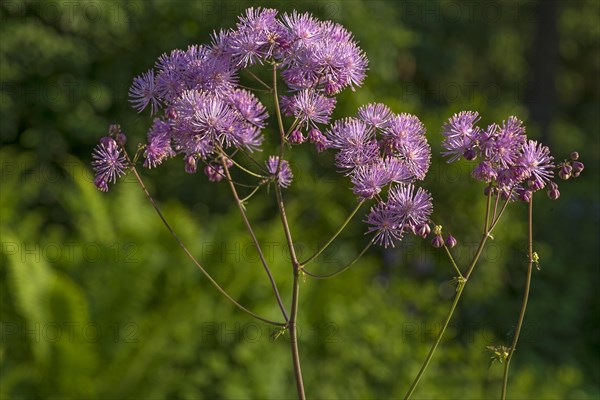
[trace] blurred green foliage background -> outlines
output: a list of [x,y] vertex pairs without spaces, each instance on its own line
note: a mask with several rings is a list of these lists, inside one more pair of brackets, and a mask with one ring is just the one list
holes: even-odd
[[[130,176],[103,195],[92,186],[90,151],[110,123],[121,123],[132,148],[144,139],[151,117],[134,113],[126,101],[131,78],[148,69],[162,52],[208,41],[211,30],[231,26],[250,1],[2,1],[0,30],[1,288],[0,396],[4,399],[47,398],[182,398],[294,398],[295,392],[287,337],[272,340],[270,328],[240,313],[221,297],[178,248]],[[284,11],[293,8],[342,23],[353,32],[370,59],[370,71],[364,87],[341,94],[335,118],[354,114],[359,105],[375,101],[388,103],[395,112],[414,112],[424,121],[435,155],[426,186],[435,198],[435,219],[460,240],[456,255],[463,267],[478,240],[484,204],[481,186],[468,179],[469,164],[448,166],[439,156],[440,126],[452,113],[468,108],[481,112],[483,126],[513,114],[526,121],[530,137],[545,141],[559,160],[578,149],[587,168],[579,179],[562,183],[560,201],[552,202],[541,192],[536,200],[535,246],[541,257],[541,270],[535,271],[525,326],[511,370],[509,397],[523,399],[584,399],[600,397],[599,205],[600,59],[600,3],[596,1],[349,1],[260,2]],[[300,303],[300,345],[307,392],[311,398],[401,398],[414,377],[449,307],[453,293],[451,264],[424,242],[408,238],[393,250],[372,249],[348,272],[332,280],[303,282]],[[414,397],[419,399],[498,398],[503,367],[491,363],[485,346],[509,344],[519,311],[526,266],[526,207],[521,203],[510,208],[474,274],[447,335]],[[195,255],[236,299],[261,314],[279,318],[278,307],[225,184],[211,184],[201,175],[185,175],[181,160],[174,160],[143,175],[170,222]],[[291,156],[296,181],[286,195],[294,235],[305,256],[334,231],[356,204],[347,181],[333,170],[331,153],[318,156],[306,145]],[[291,272],[272,195],[263,191],[248,208],[286,303],[290,302]],[[363,210],[336,244],[312,266],[314,271],[333,271],[365,244]]]

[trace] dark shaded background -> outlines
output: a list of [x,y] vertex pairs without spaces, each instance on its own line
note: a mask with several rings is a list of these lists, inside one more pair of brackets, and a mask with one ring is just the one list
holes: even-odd
[[[295,396],[287,338],[271,339],[271,329],[239,313],[216,292],[178,249],[131,177],[104,194],[94,188],[89,166],[91,149],[110,123],[119,122],[128,134],[132,151],[151,123],[148,114],[137,115],[126,102],[131,78],[148,69],[162,52],[208,41],[211,30],[234,25],[236,18],[252,2],[148,1],[2,1],[0,30],[1,238],[2,246],[1,289],[0,396],[4,398],[287,398]],[[480,111],[483,125],[515,115],[526,121],[530,137],[545,141],[559,160],[578,149],[587,168],[579,179],[562,183],[560,201],[552,202],[539,193],[536,201],[535,246],[541,257],[541,270],[535,271],[526,322],[511,370],[510,396],[514,398],[598,399],[600,379],[598,189],[600,106],[600,1],[326,1],[262,2],[283,11],[294,8],[342,23],[353,32],[370,59],[370,73],[363,88],[342,93],[334,117],[353,115],[359,105],[374,101],[388,103],[395,112],[414,112],[424,121],[434,152],[439,155],[440,125],[453,113],[467,108]],[[352,270],[331,281],[308,281],[301,286],[300,343],[307,392],[311,398],[399,398],[404,394],[434,338],[452,299],[452,269],[444,257],[421,241],[407,239],[394,250],[372,249]],[[414,397],[423,399],[499,397],[502,366],[491,365],[486,346],[509,344],[518,314],[526,267],[525,206],[512,206],[482,258],[444,341]],[[194,253],[232,295],[255,311],[277,318],[278,308],[224,183],[210,185],[202,175],[185,175],[181,160],[172,160],[163,168],[143,172],[150,187],[175,228]],[[307,147],[291,157],[296,182],[287,194],[294,234],[306,255],[335,230],[355,204],[347,181],[332,169],[331,154],[318,157]],[[463,266],[477,242],[484,205],[481,186],[468,179],[469,164],[448,165],[436,155],[425,185],[435,196],[435,219],[459,239],[457,259]],[[248,207],[285,300],[289,303],[291,276],[272,197],[263,193]],[[313,269],[326,272],[348,260],[365,244],[363,212]]]

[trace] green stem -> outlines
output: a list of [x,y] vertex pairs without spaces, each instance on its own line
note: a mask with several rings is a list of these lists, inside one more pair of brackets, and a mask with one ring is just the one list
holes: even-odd
[[[463,279],[459,281],[456,295],[454,299],[450,310],[447,315],[443,325],[438,334],[436,339],[422,365],[405,396],[405,400],[408,400],[412,395],[428,366],[436,350],[444,335],[448,325],[452,317],[470,276],[482,252],[486,242],[495,224],[494,224],[488,229],[487,227],[490,214],[491,196],[491,191],[489,192],[487,201],[484,222],[484,227],[482,237],[478,247],[476,253],[468,267],[467,272]],[[506,207],[506,205],[504,206],[495,222],[497,223]]]
[[292,308],[290,317],[288,320],[288,325],[290,333],[291,348],[294,371],[299,400],[305,400],[305,395],[301,367],[298,345],[297,332],[297,320],[299,289],[299,279],[300,269],[295,250],[292,237],[287,218],[280,186],[276,185],[275,190],[282,223],[292,263],[294,279],[292,298]]
[[237,193],[235,186],[231,180],[230,173],[224,156],[222,156],[222,164],[226,175],[228,179],[231,190],[245,225],[257,250],[259,257],[270,282],[278,304],[285,319],[289,320],[288,316],[272,274],[263,253],[257,238],[248,219],[243,205]]
[[132,164],[128,154],[125,152],[126,157],[131,165],[130,168],[139,184],[163,223],[175,240],[185,253],[210,282],[220,293],[240,310],[257,319],[266,323],[276,326],[285,326],[288,324],[273,321],[263,317],[249,310],[240,304],[227,293],[200,264],[183,243],[167,221],[157,204],[147,189],[142,179],[134,165]]
[[289,136],[293,130],[297,127],[299,120],[300,119],[296,118],[285,134],[286,139]]
[[272,91],[269,89],[260,89],[247,86],[239,84],[237,86],[248,90],[251,91],[253,91],[265,93],[269,93]]
[[267,84],[263,81],[257,76],[249,70],[246,70],[246,72],[250,75],[268,90],[268,92],[271,92],[273,89]]
[[456,295],[453,302],[450,310],[445,320],[442,328],[439,332],[434,343],[429,352],[422,366],[405,396],[405,400],[409,399],[412,395],[430,362],[439,344],[452,317],[460,298],[466,284],[466,281],[460,281],[459,284]]
[[497,211],[497,208],[499,203],[500,197],[501,195],[499,190],[496,190],[496,198],[493,212],[492,217],[492,221],[495,220]]
[[495,226],[496,226],[510,201],[510,198],[512,195],[514,187],[513,189],[512,187],[508,195],[508,199],[505,202],[500,212],[495,220],[494,220],[489,229],[489,232],[491,232]]
[[374,243],[374,239],[372,239],[354,259],[345,266],[341,268],[337,271],[330,274],[322,275],[315,274],[311,273],[305,269],[303,265],[300,268],[302,272],[311,277],[317,279],[326,279],[334,277],[344,272],[350,268],[357,261],[361,258],[372,245]]
[[255,189],[251,191],[251,193],[239,201],[243,204],[247,202],[260,188],[260,185],[255,188]]
[[[281,189],[277,181],[275,184],[275,189],[277,202],[290,256],[292,262],[293,278],[292,307],[290,317],[288,320],[288,327],[290,334],[290,341],[295,380],[299,399],[304,400],[306,399],[304,388],[301,366],[298,344],[297,329],[297,319],[299,296],[299,284],[300,266],[297,258],[293,240],[286,213]],[[283,157],[285,141],[285,132],[278,98],[277,87],[277,64],[274,63],[272,76],[273,82],[273,95],[280,135],[280,154],[279,161],[275,175],[278,175]]]
[[359,202],[355,208],[335,233],[322,247],[317,250],[317,252],[304,261],[300,263],[303,267],[319,256],[322,252],[326,250],[329,245],[336,239],[345,228],[361,207],[365,201],[364,199]]
[[261,175],[249,170],[238,163],[231,157],[229,157],[226,153],[221,147],[217,146],[217,147],[220,151],[224,157],[225,157],[241,170],[254,177],[264,179],[268,177]]
[[251,161],[253,163],[263,172],[267,174],[269,174],[268,170],[265,168],[264,164],[259,163],[256,159],[249,154],[242,148],[241,147],[236,150],[238,151]]
[[501,399],[505,400],[506,398],[509,370],[510,363],[516,349],[527,306],[530,289],[533,266],[533,231],[532,222],[533,198],[530,199],[528,209],[528,258],[529,256],[527,275],[521,310],[520,313],[514,338],[507,356],[504,371]]
[[[486,207],[489,211],[491,204],[491,199],[492,195],[493,187],[492,183],[489,183],[488,188],[489,189],[487,197],[487,203]],[[489,216],[488,214],[488,218],[485,219],[484,224],[483,233],[487,232],[489,225],[490,221],[489,220]]]
[[284,142],[285,138],[285,130],[283,126],[283,122],[279,102],[277,88],[277,65],[273,64],[272,76],[273,82],[273,98],[275,106],[278,124],[280,135],[282,141],[281,146],[283,147]]
[[302,400],[306,399],[303,382],[297,336],[297,316],[299,292],[299,274],[297,268],[294,273],[294,277],[292,299],[292,306],[291,317],[289,323],[290,338],[291,344],[292,357],[294,368],[294,372],[298,394],[298,398]]
[[458,275],[460,278],[464,278],[453,257],[448,247],[444,244],[444,246],[443,246],[452,264],[458,274]]

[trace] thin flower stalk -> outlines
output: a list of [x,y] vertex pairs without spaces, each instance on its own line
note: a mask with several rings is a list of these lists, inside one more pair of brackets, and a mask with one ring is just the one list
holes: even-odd
[[512,343],[508,352],[504,367],[501,399],[506,400],[510,364],[516,349],[523,323],[528,301],[530,290],[534,259],[533,246],[533,199],[531,199],[528,205],[528,259],[527,274],[521,309],[517,325]]

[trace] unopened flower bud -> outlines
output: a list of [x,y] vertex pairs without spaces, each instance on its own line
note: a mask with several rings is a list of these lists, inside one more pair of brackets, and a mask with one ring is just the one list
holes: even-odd
[[94,181],[94,185],[100,190],[104,192],[107,192],[108,190],[108,184],[106,180],[102,175],[99,175],[95,177]]
[[106,137],[102,137],[99,142],[100,142],[101,145],[108,149],[112,149],[116,147],[117,145],[116,141],[111,137],[109,136],[104,136]]
[[177,117],[177,113],[174,107],[168,107],[165,112],[166,117],[169,119],[176,119]]
[[320,153],[324,151],[328,146],[326,141],[322,140],[323,141],[316,142],[315,145],[316,148],[318,153]]
[[289,138],[289,142],[292,144],[299,144],[303,143],[306,139],[300,130],[296,129],[290,134]]
[[571,160],[578,160],[579,156],[579,153],[575,151],[573,151],[570,155]]
[[126,144],[127,140],[127,139],[126,135],[122,132],[120,131],[116,136],[116,142],[122,147]]
[[531,191],[537,191],[543,188],[544,186],[544,182],[540,179],[533,178],[528,181],[528,185]]
[[122,131],[120,125],[116,124],[113,124],[109,125],[109,135],[114,136],[115,136]]
[[322,141],[323,136],[321,132],[318,128],[313,128],[309,130],[308,134],[308,138],[311,143],[318,143]]
[[583,163],[578,161],[574,161],[572,164],[572,171],[575,173],[579,173],[583,171],[584,169],[584,165]]
[[477,155],[474,149],[469,149],[465,151],[464,154],[465,159],[471,161],[476,159]]
[[548,197],[553,200],[556,200],[560,197],[560,193],[558,189],[549,189],[547,193],[548,193]]
[[528,190],[524,190],[519,194],[519,198],[523,201],[526,202],[531,202],[532,192]]
[[443,236],[437,235],[432,239],[432,241],[431,243],[434,248],[439,248],[443,246],[444,245],[444,241],[442,237]]
[[234,164],[232,160],[229,158],[225,158],[225,165],[227,168],[231,168]]
[[205,174],[211,182],[218,182],[222,180],[224,172],[222,166],[216,165],[214,165],[210,164],[212,165],[207,165],[204,169]]
[[189,155],[185,157],[185,172],[189,174],[197,173],[196,172],[197,170],[196,161],[195,157],[193,155]]
[[446,238],[445,243],[445,244],[448,248],[452,248],[456,246],[457,244],[457,240],[451,235],[450,235]]
[[425,238],[431,233],[431,229],[429,224],[425,223],[416,228],[416,232],[415,230],[416,235],[423,237],[421,238]]
[[491,186],[487,186],[485,187],[483,192],[486,197],[489,196],[490,192],[494,189]]
[[572,168],[570,165],[566,164],[564,164],[560,169],[558,174],[561,179],[566,180],[570,178],[572,170]]

